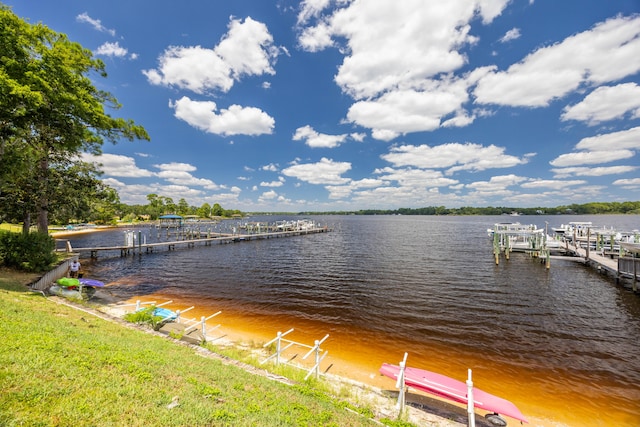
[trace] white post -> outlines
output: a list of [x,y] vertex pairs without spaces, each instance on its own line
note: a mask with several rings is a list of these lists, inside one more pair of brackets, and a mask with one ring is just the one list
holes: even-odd
[[142,301],[138,300],[136,302],[136,311],[139,311],[140,310],[140,306],[141,302]]
[[206,341],[206,321],[205,316],[201,316],[201,320],[202,334],[203,339]]
[[315,352],[315,364],[313,368],[311,368],[309,372],[305,378],[305,381],[311,374],[315,372],[316,379],[319,374],[319,367],[321,362],[324,358],[328,352],[326,352],[321,358],[319,354],[320,352],[320,345],[329,337],[328,333],[322,340],[315,340],[315,344],[307,354],[302,357],[303,361],[311,354]]
[[406,362],[408,355],[406,351],[404,355],[403,361],[401,361],[399,365],[400,369],[396,384],[396,386],[399,390],[398,401],[396,406],[399,410],[399,415],[401,415],[404,409],[405,403],[405,393],[406,389],[405,382],[405,376]]
[[280,352],[285,350],[290,347],[293,343],[289,344],[285,349],[281,349],[281,338],[295,330],[292,328],[284,333],[278,332],[276,338],[264,344],[263,349],[269,346],[275,342],[276,344],[276,353],[270,356],[261,363],[261,364],[265,363],[269,360],[276,356],[276,363],[278,366],[280,357]]
[[475,427],[475,423],[474,402],[473,393],[472,370],[468,368],[468,378],[466,382],[467,386],[467,396],[468,402],[467,406],[468,418],[468,427]]
[[276,366],[280,365],[279,364],[281,348],[281,344],[282,332],[278,331],[277,333],[276,344]]
[[319,374],[320,354],[320,344],[319,340],[315,340],[315,376],[317,379]]

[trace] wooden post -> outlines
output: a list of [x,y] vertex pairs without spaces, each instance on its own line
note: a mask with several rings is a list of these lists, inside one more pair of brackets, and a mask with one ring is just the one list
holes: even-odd
[[507,234],[505,234],[505,254],[506,260],[509,260],[510,256],[511,247],[510,246],[510,236]]
[[549,270],[550,268],[550,251],[547,247],[546,249],[546,269]]
[[586,258],[587,262],[589,260],[590,252],[590,241],[591,229],[589,226],[587,229],[587,237],[586,254]]

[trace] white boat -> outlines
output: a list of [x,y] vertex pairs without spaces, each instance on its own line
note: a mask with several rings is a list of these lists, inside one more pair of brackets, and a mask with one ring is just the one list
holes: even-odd
[[593,227],[592,222],[569,222],[567,225],[563,224],[559,227],[552,227],[552,231],[556,234],[562,235],[569,236],[573,235],[574,231],[579,235],[586,234],[588,229]]
[[494,244],[497,244],[501,250],[506,250],[522,252],[539,252],[547,249],[552,252],[558,252],[564,250],[563,241],[544,233],[546,231],[533,224],[527,224],[504,222],[502,223],[496,223],[493,228],[487,229],[488,235],[494,239]]
[[319,227],[313,220],[305,219],[300,220],[282,221],[278,221],[276,224],[276,228],[280,231],[305,231],[312,230]]

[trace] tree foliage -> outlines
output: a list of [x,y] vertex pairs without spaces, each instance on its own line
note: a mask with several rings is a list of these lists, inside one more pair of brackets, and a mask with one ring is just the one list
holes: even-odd
[[213,206],[205,202],[199,207],[188,205],[185,199],[181,199],[176,206],[172,198],[153,193],[147,195],[148,204],[144,205],[135,205],[117,204],[116,212],[119,217],[131,221],[144,218],[154,220],[160,216],[166,214],[178,214],[184,216],[191,215],[203,218],[213,218],[218,217],[229,218],[237,215],[242,216],[243,214],[241,210],[225,209],[218,203],[214,203]]
[[0,163],[0,197],[3,202],[1,212],[2,216],[14,218],[20,214],[27,230],[33,214],[38,216],[38,231],[47,232],[50,214],[67,217],[82,215],[92,204],[103,189],[97,179],[97,169],[81,161],[80,154],[84,152],[99,154],[104,141],[115,143],[122,139],[149,139],[147,132],[131,120],[113,117],[107,113],[107,109],[117,110],[120,106],[112,95],[95,87],[90,77],[106,77],[105,65],[79,44],[69,40],[66,35],[54,31],[41,24],[32,25],[17,16],[6,6],[0,4]]
[[46,271],[58,260],[54,252],[55,246],[54,240],[51,236],[41,233],[16,233],[5,231],[0,231],[0,265],[27,271],[39,272]]

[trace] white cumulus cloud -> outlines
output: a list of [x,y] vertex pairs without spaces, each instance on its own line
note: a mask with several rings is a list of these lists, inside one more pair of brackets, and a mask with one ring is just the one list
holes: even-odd
[[290,166],[282,170],[282,174],[313,184],[318,184],[335,185],[344,184],[351,181],[347,178],[341,176],[351,169],[351,163],[347,162],[337,162],[323,157],[319,162],[303,164],[298,164]]
[[599,87],[589,94],[579,103],[565,108],[561,117],[562,121],[574,120],[586,122],[591,126],[599,124],[606,121],[622,118],[628,113],[633,117],[637,118],[640,117],[640,86],[634,83],[627,83],[614,86],[603,86]]
[[175,116],[193,126],[208,133],[223,135],[259,135],[272,133],[276,121],[265,112],[255,107],[244,107],[232,104],[229,108],[218,111],[216,102],[210,101],[196,101],[184,96],[175,102],[170,102],[170,106],[175,110]]
[[293,141],[305,141],[305,144],[313,148],[335,148],[345,141],[348,135],[344,134],[338,135],[331,135],[318,133],[310,126],[306,125],[297,129],[293,136]]
[[234,82],[246,75],[253,75],[274,74],[273,64],[279,53],[279,49],[273,45],[273,38],[264,24],[248,17],[243,21],[232,18],[229,24],[228,31],[218,45],[212,49],[200,46],[171,46],[160,56],[158,68],[143,71],[149,82],[154,85],[160,85],[180,88],[189,90],[199,94],[215,91],[227,92],[233,86]]
[[582,84],[596,85],[614,81],[639,72],[640,67],[640,16],[613,18],[598,24],[592,29],[567,38],[559,43],[541,48],[530,54],[520,62],[511,66],[505,71],[494,70],[479,81],[474,93],[477,103],[516,106],[540,107],[547,106],[552,100],[560,98],[575,90]]

